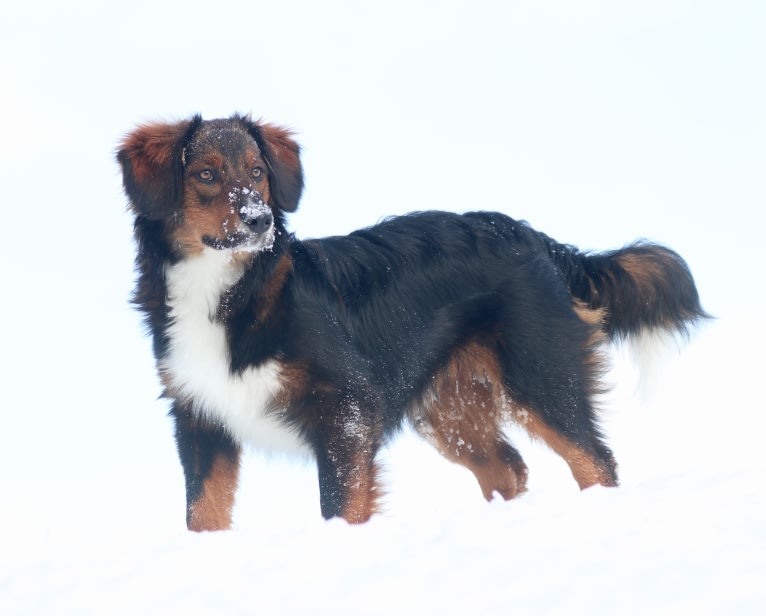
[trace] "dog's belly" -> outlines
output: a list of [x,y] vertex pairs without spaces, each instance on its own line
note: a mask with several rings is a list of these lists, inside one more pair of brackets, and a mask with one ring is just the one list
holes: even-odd
[[167,268],[168,300],[171,322],[167,332],[169,337],[169,352],[159,363],[159,370],[171,396],[183,401],[196,413],[225,428],[235,440],[266,450],[306,454],[308,449],[304,441],[288,426],[281,422],[273,406],[276,398],[283,388],[280,364],[273,360],[236,374],[231,373],[225,327],[213,318],[222,292],[235,283],[242,271],[223,252],[210,250],[197,257],[183,261]]

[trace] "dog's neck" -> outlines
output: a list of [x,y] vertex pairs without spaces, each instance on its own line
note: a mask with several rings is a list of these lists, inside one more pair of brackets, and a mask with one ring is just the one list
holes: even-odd
[[184,259],[167,267],[166,274],[168,304],[172,306],[175,313],[182,312],[194,313],[200,316],[204,315],[211,320],[215,319],[223,294],[241,278],[252,257],[243,258],[228,251],[206,248],[198,255]]
[[209,249],[194,257],[166,266],[167,300],[170,321],[166,333],[168,340],[167,352],[159,359],[159,370],[168,392],[186,405],[187,409],[217,425],[221,425],[239,440],[252,443],[265,450],[288,451],[306,456],[305,442],[271,416],[275,400],[283,389],[280,363],[272,359],[238,370],[232,369],[230,344],[226,325],[219,317],[219,306],[227,291],[238,282],[247,270],[247,262],[232,258],[229,252]]

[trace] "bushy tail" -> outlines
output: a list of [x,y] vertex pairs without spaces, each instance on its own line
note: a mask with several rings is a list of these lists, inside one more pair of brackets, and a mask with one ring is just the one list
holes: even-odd
[[622,339],[650,331],[662,330],[687,335],[691,326],[709,316],[701,306],[696,285],[687,264],[679,254],[665,247],[653,243],[639,242],[614,251],[594,254],[584,253],[573,247],[559,244],[545,237],[549,253],[570,287],[571,294],[593,308],[605,309],[604,329],[611,339]]

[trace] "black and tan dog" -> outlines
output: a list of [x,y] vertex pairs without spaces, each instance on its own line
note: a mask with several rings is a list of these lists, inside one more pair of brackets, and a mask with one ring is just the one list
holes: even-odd
[[677,254],[656,244],[636,244],[610,253],[587,255],[502,214],[425,212],[395,218],[345,236],[300,242],[285,230],[284,213],[296,210],[303,186],[299,149],[288,131],[238,115],[224,120],[145,124],[124,138],[118,156],[135,221],[139,278],[135,298],[151,329],[159,374],[172,405],[178,448],[186,479],[188,528],[198,531],[230,527],[242,443],[309,451],[318,465],[322,515],[363,523],[375,510],[378,491],[376,457],[383,442],[407,421],[449,459],[473,471],[486,498],[511,498],[525,490],[527,466],[503,434],[503,424],[513,420],[565,458],[579,487],[617,485],[616,463],[596,424],[593,396],[601,390],[599,346],[605,338],[626,337],[657,329],[683,332],[704,315],[689,268]]

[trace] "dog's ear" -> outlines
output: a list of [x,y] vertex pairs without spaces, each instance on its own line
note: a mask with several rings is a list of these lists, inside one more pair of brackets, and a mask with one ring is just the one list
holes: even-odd
[[124,189],[136,213],[153,220],[165,218],[174,212],[180,205],[183,194],[183,151],[201,121],[198,115],[190,120],[173,123],[155,123],[142,125],[125,137],[117,153],[117,159],[122,168]]
[[280,127],[259,121],[253,122],[246,118],[248,130],[256,141],[265,159],[270,171],[270,192],[276,206],[287,212],[292,212],[296,210],[302,193],[304,184],[302,166],[300,160],[300,147],[292,138],[292,132]]

